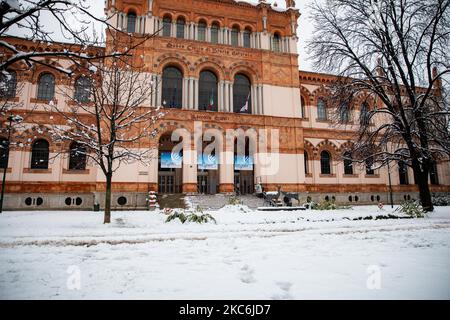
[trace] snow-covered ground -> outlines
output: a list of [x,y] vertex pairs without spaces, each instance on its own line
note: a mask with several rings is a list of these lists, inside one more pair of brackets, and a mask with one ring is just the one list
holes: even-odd
[[373,205],[333,211],[259,212],[240,206],[228,206],[210,213],[217,219],[217,224],[182,224],[177,221],[165,223],[165,214],[152,212],[114,212],[111,225],[102,225],[102,213],[86,212],[9,212],[0,215],[0,299],[259,299],[415,299],[450,299],[450,207],[439,207],[428,218],[420,219],[378,220],[351,220],[359,217],[376,216],[393,212],[389,207],[382,211]]

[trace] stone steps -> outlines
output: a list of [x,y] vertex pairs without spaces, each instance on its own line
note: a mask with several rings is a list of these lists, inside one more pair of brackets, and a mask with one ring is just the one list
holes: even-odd
[[240,203],[249,207],[250,208],[255,209],[259,207],[264,206],[264,199],[260,199],[253,195],[244,195],[235,197],[234,195],[215,194],[217,195],[188,195],[184,198],[187,203],[187,207],[195,208],[199,206],[203,209],[217,209],[221,208],[226,205],[230,204],[230,199],[237,198],[240,202]]

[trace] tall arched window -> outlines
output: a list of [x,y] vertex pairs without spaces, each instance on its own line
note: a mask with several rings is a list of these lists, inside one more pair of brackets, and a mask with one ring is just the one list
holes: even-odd
[[431,164],[429,172],[430,176],[430,183],[434,185],[439,185],[439,181],[438,172],[437,164],[434,160]]
[[327,108],[325,102],[321,99],[319,99],[317,103],[317,108],[318,120],[327,120],[328,115],[327,114]]
[[250,39],[251,35],[251,30],[248,28],[246,28],[243,33],[243,46],[247,48],[249,48],[251,47],[251,43]]
[[303,96],[301,96],[301,116],[302,118],[306,118],[306,107],[305,98],[304,100]]
[[198,35],[197,37],[199,41],[206,41],[206,29],[207,25],[205,21],[201,20],[198,24]]
[[177,20],[177,24],[176,35],[177,38],[184,39],[185,35],[185,19],[183,17],[179,17]]
[[351,155],[352,154],[348,151],[343,154],[344,160],[344,174],[347,175],[353,175],[353,163],[351,159],[352,159]]
[[233,87],[233,104],[235,113],[247,113],[251,114],[252,112],[251,89],[251,84],[250,79],[246,76],[242,74],[237,74],[235,77]]
[[87,78],[88,77],[80,76],[75,82],[75,90],[74,99],[79,102],[82,103],[86,103],[90,101],[91,92],[92,88],[92,84],[91,79]]
[[69,155],[69,170],[85,170],[86,168],[86,148],[78,143],[77,142],[73,142],[70,146]]
[[55,90],[55,79],[53,75],[49,73],[43,73],[39,78],[38,82],[38,86],[37,99],[42,100],[50,101],[54,98]]
[[239,42],[238,40],[239,34],[239,27],[235,26],[234,26],[231,31],[231,45],[236,46],[238,46]]
[[178,68],[174,67],[168,67],[164,69],[162,79],[162,103],[163,107],[170,108],[182,108],[182,90],[183,74]]
[[399,181],[400,185],[407,185],[409,184],[408,171],[406,164],[402,161],[400,161],[399,160],[398,165]]
[[220,27],[218,23],[214,22],[211,27],[211,43],[218,44],[219,42],[219,31]]
[[203,110],[216,111],[218,110],[218,81],[217,77],[213,72],[209,71],[203,71],[200,73],[199,86],[199,110]]
[[49,144],[46,140],[42,139],[39,139],[34,142],[32,146],[31,165],[31,169],[48,169],[49,157]]
[[17,79],[17,75],[15,71],[11,71],[9,70],[2,73],[0,73],[0,96],[3,97],[8,98],[12,98],[16,96]]
[[360,124],[361,126],[365,126],[369,124],[369,109],[368,104],[364,102],[364,103],[361,104],[360,115]]
[[307,152],[305,150],[304,155],[304,170],[305,174],[309,174],[309,157]]
[[5,138],[0,138],[0,168],[4,169],[5,168],[6,168],[8,164],[9,152],[9,147],[8,140]]
[[281,44],[280,46],[281,41],[281,37],[279,33],[275,33],[273,37],[273,51],[278,52],[282,51],[281,50]]
[[320,155],[321,173],[322,174],[331,174],[331,156],[329,152],[327,151],[322,151]]
[[348,123],[350,120],[350,113],[348,104],[344,103],[345,104],[342,104],[339,111],[340,111],[340,122],[343,123]]
[[127,16],[127,32],[130,33],[135,33],[136,31],[136,20],[137,18],[136,13],[132,12],[129,12]]
[[375,172],[373,168],[374,164],[374,162],[372,158],[368,158],[368,160],[367,158],[365,162],[366,168],[366,175],[374,175],[375,173]]
[[167,16],[163,18],[163,36],[168,37],[172,36],[171,35],[172,21],[170,17],[168,16]]

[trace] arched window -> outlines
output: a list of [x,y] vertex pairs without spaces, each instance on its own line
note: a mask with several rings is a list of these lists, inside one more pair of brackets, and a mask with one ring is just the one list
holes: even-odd
[[9,71],[9,70],[2,73],[0,73],[0,96],[3,97],[8,98],[12,98],[16,96],[17,79],[17,75],[15,71]]
[[87,78],[88,77],[80,76],[75,82],[75,90],[74,99],[79,102],[82,103],[86,103],[90,101],[91,92],[92,88],[92,84],[91,79]]
[[399,160],[398,165],[399,181],[400,185],[407,185],[409,184],[408,171],[406,164],[402,161],[400,161]]
[[344,103],[345,104],[342,104],[339,111],[340,111],[340,122],[343,123],[348,123],[350,120],[350,113],[348,104]]
[[220,28],[219,24],[215,22],[215,23],[212,24],[211,29],[211,43],[218,44],[219,42],[219,30]]
[[349,151],[347,151],[343,154],[344,160],[344,174],[347,175],[352,175],[354,174],[353,169],[353,163],[351,159],[352,159],[351,154]]
[[172,36],[171,35],[172,21],[170,17],[168,16],[167,16],[163,18],[163,36],[168,37]]
[[38,86],[37,99],[40,100],[44,100],[49,101],[53,99],[54,98],[55,90],[55,79],[53,75],[49,73],[43,73],[39,78],[38,82]]
[[366,166],[366,175],[374,175],[375,173],[373,168],[374,162],[372,158],[367,158],[365,162]]
[[250,48],[251,46],[251,40],[250,42],[251,34],[251,30],[248,28],[246,28],[243,33],[243,46],[247,48]]
[[252,110],[251,91],[251,84],[250,79],[246,76],[242,74],[237,74],[235,77],[233,87],[233,104],[235,113],[247,113],[251,114]]
[[234,26],[231,31],[231,45],[236,46],[238,46],[239,42],[238,40],[239,34],[239,27],[235,26]]
[[0,138],[0,168],[5,169],[8,165],[9,151],[9,147],[8,140],[5,138]]
[[318,120],[327,120],[328,117],[327,112],[327,108],[325,102],[321,99],[319,99],[317,103],[317,108]]
[[430,176],[430,183],[434,185],[439,185],[439,181],[438,172],[437,164],[434,160],[431,164],[429,172]]
[[49,157],[49,144],[46,140],[40,139],[34,142],[32,146],[31,165],[31,169],[48,169]]
[[305,174],[309,174],[309,157],[307,152],[305,150],[304,155],[304,170]]
[[322,151],[320,155],[321,173],[326,175],[331,174],[331,156],[329,152],[327,151]]
[[69,170],[85,170],[86,168],[86,148],[78,143],[77,142],[73,142],[70,146],[69,157]]
[[218,111],[218,81],[217,77],[213,72],[209,71],[203,71],[200,73],[199,86],[199,110]]
[[206,41],[206,26],[207,28],[206,22],[202,20],[198,24],[198,35],[197,37],[199,41]]
[[178,68],[174,67],[168,67],[164,69],[162,79],[162,103],[163,107],[170,108],[182,108],[182,90],[183,74]]
[[365,103],[362,103],[360,111],[360,124],[361,126],[365,126],[369,124],[369,109],[368,104],[364,102]]
[[302,118],[306,118],[306,105],[305,100],[302,95],[301,100],[301,116]]
[[127,32],[130,33],[135,33],[136,31],[136,20],[137,18],[136,13],[132,12],[129,12],[127,16]]
[[281,50],[281,46],[280,45],[281,41],[281,37],[279,33],[275,33],[273,37],[273,51],[278,52],[282,51]]
[[177,20],[177,24],[176,35],[177,38],[184,39],[185,35],[185,19],[183,17],[179,17]]

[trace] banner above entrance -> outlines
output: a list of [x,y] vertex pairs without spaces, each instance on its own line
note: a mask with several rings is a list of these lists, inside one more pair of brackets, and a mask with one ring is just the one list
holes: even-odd
[[217,170],[218,168],[217,156],[213,155],[199,154],[197,158],[198,162],[198,169],[201,170]]
[[181,153],[163,152],[161,154],[161,168],[182,168],[182,158],[183,158]]
[[235,155],[234,162],[234,170],[251,171],[253,170],[253,158],[249,156],[241,156]]

